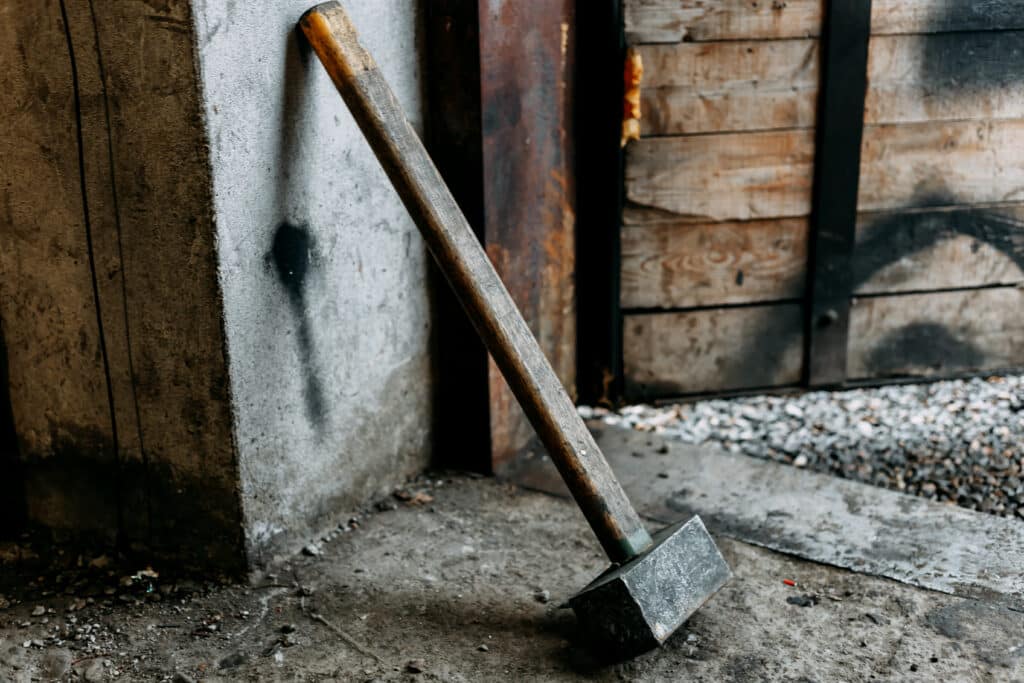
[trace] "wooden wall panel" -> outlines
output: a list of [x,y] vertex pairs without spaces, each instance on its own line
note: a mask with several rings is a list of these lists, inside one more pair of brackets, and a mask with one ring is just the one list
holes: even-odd
[[803,313],[801,304],[778,304],[763,306],[702,310],[673,313],[626,315],[624,323],[624,345],[625,389],[627,399],[637,400],[702,392],[740,390],[794,384],[800,381],[803,349]]
[[116,529],[118,518],[116,483],[113,479],[117,457],[92,262],[76,92],[78,75],[69,39],[71,30],[58,2],[22,2],[0,22],[0,78],[0,117],[5,129],[0,136],[0,166],[6,179],[0,190],[0,308],[6,345],[10,400],[26,482],[25,497],[30,521],[59,528]]
[[[625,0],[625,29],[627,41],[633,44],[699,41],[792,38],[819,36],[825,0],[788,0],[784,2],[736,0]],[[1024,29],[1024,6],[1017,0],[872,0],[872,34],[905,34]]]
[[863,211],[962,204],[1012,202],[1024,198],[1024,120],[937,122],[871,127],[865,130],[861,166],[859,209]]
[[740,223],[695,224],[659,223],[625,228],[622,232],[622,305],[627,308],[679,308],[800,298],[804,295],[808,221],[800,219]]
[[903,376],[932,377],[1024,366],[1024,318],[1019,314],[1024,308],[1024,291],[1016,286],[973,290],[855,299],[852,311],[848,366],[850,379],[880,379]]
[[[818,40],[776,40],[637,46],[646,69],[641,89],[642,109],[641,134],[654,136],[814,127],[819,83]],[[1019,65],[1024,61],[1024,32],[1008,31],[991,33],[879,36],[871,40],[865,124],[1024,118],[1024,78]]]
[[627,200],[637,204],[696,220],[717,221],[804,216],[809,213],[814,154],[814,130],[641,139],[628,146],[625,179]]
[[1024,32],[1019,31],[990,32],[874,37],[870,45],[869,84],[864,121],[869,124],[924,122],[928,121],[1024,118]]
[[818,40],[780,40],[712,43],[685,43],[674,45],[644,45],[637,48],[644,65],[645,73],[641,89],[641,130],[643,135],[666,135],[810,127],[814,125],[819,77]]

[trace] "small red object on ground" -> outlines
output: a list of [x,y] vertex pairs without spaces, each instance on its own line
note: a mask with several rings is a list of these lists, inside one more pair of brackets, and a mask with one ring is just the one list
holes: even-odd
[[791,587],[796,586],[796,582],[790,579],[784,579],[783,582],[786,585]]

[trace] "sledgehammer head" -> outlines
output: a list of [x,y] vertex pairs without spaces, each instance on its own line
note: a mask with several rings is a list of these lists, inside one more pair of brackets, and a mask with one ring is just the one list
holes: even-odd
[[731,571],[699,517],[695,516],[687,522],[670,526],[655,534],[650,548],[622,565],[609,569],[570,600],[580,625],[596,647],[611,658],[627,658],[659,646],[731,577]]

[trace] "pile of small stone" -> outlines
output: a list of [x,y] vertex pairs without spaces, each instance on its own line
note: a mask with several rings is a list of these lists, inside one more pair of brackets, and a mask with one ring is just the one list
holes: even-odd
[[710,400],[657,407],[636,404],[613,413],[599,408],[581,408],[581,415],[691,443],[717,445],[729,451],[812,469],[994,514],[1024,518],[1024,377],[1007,376],[830,392],[809,392],[797,395],[748,397]]

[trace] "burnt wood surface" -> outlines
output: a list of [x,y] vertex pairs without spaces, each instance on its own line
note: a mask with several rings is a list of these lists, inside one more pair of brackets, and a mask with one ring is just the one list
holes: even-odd
[[632,557],[650,544],[650,539],[573,404],[462,213],[370,55],[360,46],[355,30],[339,3],[330,1],[305,13],[300,24],[423,235],[425,242],[459,298],[559,470],[609,557],[616,562]]

